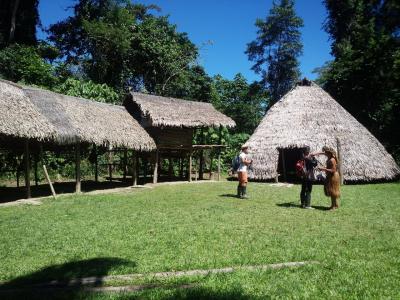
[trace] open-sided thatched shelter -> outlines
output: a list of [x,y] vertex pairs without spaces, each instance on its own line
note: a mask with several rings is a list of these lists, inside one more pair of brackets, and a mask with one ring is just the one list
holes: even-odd
[[[157,154],[156,163],[158,159],[158,152],[162,152],[167,156],[177,152],[182,158],[189,153],[189,179],[190,181],[191,159],[191,154],[194,149],[203,149],[221,146],[222,145],[192,145],[194,130],[198,128],[215,127],[234,127],[236,122],[215,109],[210,103],[199,102],[132,92],[125,99],[124,104],[127,109],[151,135],[157,144]],[[157,165],[155,168],[154,180],[156,183],[157,177]]]
[[339,152],[342,177],[345,181],[365,181],[388,180],[395,178],[400,174],[400,170],[391,156],[374,136],[328,94],[315,83],[304,80],[270,108],[262,121],[254,133],[246,143],[250,147],[254,162],[253,171],[249,177],[258,180],[264,180],[276,178],[280,175],[285,180],[294,169],[295,162],[299,157],[302,147],[309,146],[313,152],[319,150],[325,145],[334,148]]

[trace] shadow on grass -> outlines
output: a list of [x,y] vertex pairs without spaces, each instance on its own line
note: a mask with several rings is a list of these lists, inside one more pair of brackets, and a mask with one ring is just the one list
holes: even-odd
[[[294,202],[289,202],[285,203],[277,203],[276,205],[280,207],[289,208],[301,208],[301,205]],[[324,211],[329,210],[329,207],[321,206],[317,206],[311,205],[311,207],[318,210],[322,210]]]
[[[49,266],[27,275],[19,277],[4,283],[0,284],[0,299],[52,299],[57,298],[74,299],[79,296],[84,283],[79,279],[91,277],[91,286],[99,286],[103,285],[102,277],[108,275],[110,270],[123,266],[132,268],[136,268],[136,263],[126,260],[118,258],[93,258],[93,259],[74,261],[63,264]],[[71,288],[66,292],[65,288]]]
[[221,194],[223,195],[219,195],[219,197],[233,198],[237,198],[239,197],[235,194]]
[[216,290],[204,287],[197,287],[190,289],[178,289],[173,292],[173,294],[165,297],[160,298],[164,300],[183,299],[207,299],[224,300],[237,299],[242,300],[253,299],[257,299],[253,296],[246,295],[240,287],[236,287],[226,290],[221,287],[221,290]]

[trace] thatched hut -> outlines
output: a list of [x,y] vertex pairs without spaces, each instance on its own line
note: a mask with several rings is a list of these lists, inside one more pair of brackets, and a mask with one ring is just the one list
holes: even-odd
[[349,182],[364,181],[391,180],[400,174],[400,170],[391,155],[386,151],[384,147],[373,135],[327,93],[315,83],[305,80],[299,84],[268,110],[264,118],[254,133],[246,143],[250,147],[254,161],[253,171],[249,177],[258,180],[268,180],[281,176],[283,180],[290,179],[290,175],[294,173],[295,162],[300,157],[301,149],[308,145],[312,151],[320,150],[324,146],[330,146],[337,150],[340,157],[340,166],[342,179]]
[[55,127],[42,115],[25,94],[21,86],[5,80],[0,79],[0,135],[2,139],[10,139],[17,138],[42,140],[49,140],[53,138],[55,133]]
[[[218,147],[222,147],[222,145],[192,145],[194,131],[199,128],[214,127],[235,127],[235,122],[230,118],[218,111],[209,103],[185,100],[179,99],[132,92],[125,99],[124,104],[127,109],[149,133],[153,138],[157,145],[157,156],[155,159],[156,165],[159,158],[159,152],[166,156],[177,155],[181,157],[189,154],[189,180],[191,180],[191,153],[196,149],[208,149]],[[153,178],[155,183],[157,181],[157,164],[154,168],[155,173]],[[200,178],[203,172],[200,169]],[[199,167],[202,168],[202,162]]]
[[[79,168],[80,160],[80,146],[82,143],[111,148],[120,147],[137,151],[151,151],[156,149],[155,143],[149,135],[127,111],[123,106],[118,106],[60,94],[49,91],[31,87],[24,87],[23,90],[37,108],[39,112],[43,115],[53,124],[56,129],[56,135],[54,140],[57,144],[66,145],[71,144],[75,145],[75,150],[77,170],[76,173],[77,182],[76,191],[80,193],[80,172]],[[112,165],[110,161],[109,167],[110,181],[112,176]],[[96,167],[95,176],[97,182],[97,153],[96,156]],[[135,173],[133,181],[136,185],[136,174]]]

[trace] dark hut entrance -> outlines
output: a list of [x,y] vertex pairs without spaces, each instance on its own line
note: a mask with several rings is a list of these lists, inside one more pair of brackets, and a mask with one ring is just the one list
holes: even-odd
[[299,182],[299,179],[296,175],[296,171],[295,166],[297,161],[302,158],[302,155],[304,148],[279,148],[279,159],[278,166],[279,182]]

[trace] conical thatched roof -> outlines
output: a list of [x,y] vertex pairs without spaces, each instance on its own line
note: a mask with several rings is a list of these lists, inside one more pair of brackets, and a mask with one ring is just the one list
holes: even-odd
[[274,178],[276,175],[279,156],[278,148],[299,148],[310,145],[311,151],[320,151],[324,145],[337,149],[337,137],[341,145],[342,169],[344,180],[349,181],[362,181],[385,180],[393,179],[400,174],[400,170],[392,157],[375,137],[327,93],[321,88],[312,82],[310,86],[298,86],[293,89],[274,105],[270,108],[262,121],[254,133],[246,143],[250,147],[254,163],[254,170],[250,177],[261,180]]
[[126,106],[132,102],[137,105],[142,117],[146,119],[144,123],[151,126],[158,127],[162,126],[177,127],[188,127],[192,128],[197,127],[210,127],[217,126],[234,127],[235,123],[232,119],[218,111],[209,103],[199,102],[152,95],[139,93],[131,93],[125,101]]
[[0,78],[0,135],[9,137],[26,138],[41,140],[48,140],[54,137],[55,131],[54,126],[44,117],[40,113],[30,100],[24,93],[21,86],[8,81],[2,80]]
[[152,138],[126,110],[123,106],[118,106],[60,94],[45,90],[29,87],[24,87],[23,90],[41,114],[45,116],[56,128],[56,142],[62,144],[76,143],[77,141],[92,143],[99,145],[110,145],[114,147],[122,146],[138,150],[143,150],[147,151],[155,149],[155,144]]

